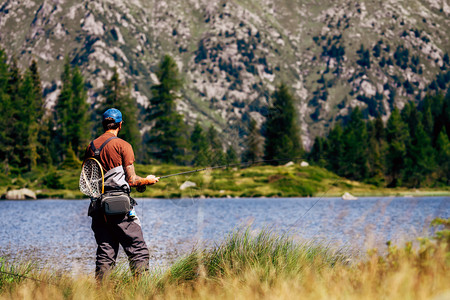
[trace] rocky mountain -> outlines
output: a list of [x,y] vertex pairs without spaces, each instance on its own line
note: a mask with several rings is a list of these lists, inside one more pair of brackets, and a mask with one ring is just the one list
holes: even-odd
[[62,67],[66,55],[81,68],[86,79],[92,105],[101,100],[98,93],[115,66],[131,87],[133,95],[142,106],[148,105],[151,85],[157,81],[154,71],[164,54],[169,54],[175,58],[183,76],[184,86],[178,108],[192,125],[198,119],[204,124],[214,124],[229,141],[237,142],[246,133],[247,121],[250,116],[261,126],[271,93],[281,81],[291,87],[295,96],[304,146],[309,147],[314,136],[325,133],[336,121],[347,116],[351,107],[360,106],[368,118],[381,114],[386,119],[394,106],[402,107],[409,100],[419,101],[426,93],[447,89],[450,78],[449,50],[450,8],[446,0],[367,0],[363,1],[343,0],[328,1],[308,0],[158,0],[103,0],[85,1],[63,0],[4,0],[0,7],[0,45],[25,68],[33,58],[37,59],[44,84],[47,105],[50,110],[59,92]]

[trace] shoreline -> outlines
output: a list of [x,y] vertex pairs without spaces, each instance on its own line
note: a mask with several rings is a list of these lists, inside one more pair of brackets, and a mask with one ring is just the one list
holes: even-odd
[[[326,169],[314,166],[303,167],[298,164],[287,166],[257,166],[241,169],[225,169],[220,171],[200,172],[187,176],[172,177],[160,181],[156,184],[148,187],[142,194],[132,190],[131,196],[137,198],[176,199],[193,198],[285,198],[298,197],[302,198],[313,197],[327,198],[332,197],[341,197],[346,193],[359,197],[411,197],[450,196],[450,186],[441,185],[437,182],[428,184],[437,186],[433,187],[414,188],[400,187],[391,188],[381,187],[368,183],[355,181],[340,177]],[[49,174],[46,170],[32,172],[21,178],[8,178],[0,188],[0,195],[4,195],[9,191],[15,191],[25,188],[31,190],[32,196],[24,194],[24,198],[53,199],[89,199],[78,190],[79,178],[79,169],[58,169]],[[140,174],[164,174],[190,170],[190,168],[170,165],[149,166],[136,164],[136,171]],[[53,181],[48,181],[46,177],[51,177]]]
[[[247,196],[215,195],[207,195],[209,196],[202,195],[178,197],[157,197],[150,195],[143,195],[136,193],[131,193],[131,197],[138,199],[172,200],[191,199],[259,199],[278,199],[295,198],[314,199],[321,198],[325,199],[330,198],[341,198],[345,192],[340,193],[334,192],[333,193],[312,195],[313,196],[305,196],[301,195],[295,196],[279,196],[269,195]],[[390,197],[412,198],[423,197],[450,197],[450,190],[427,190],[423,191],[419,190],[413,190],[381,191],[376,193],[358,192],[352,192],[350,189],[349,193],[358,198]],[[41,194],[37,192],[37,199],[0,199],[0,201],[27,201],[50,200],[88,200],[90,199],[78,192],[68,191],[62,191],[54,190]],[[356,201],[354,200],[343,200],[346,201]]]

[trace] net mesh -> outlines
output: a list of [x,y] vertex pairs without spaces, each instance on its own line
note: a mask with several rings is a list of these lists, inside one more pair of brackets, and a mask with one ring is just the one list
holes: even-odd
[[99,197],[102,193],[103,180],[101,167],[97,161],[93,159],[87,159],[84,163],[81,171],[79,185],[80,191],[85,195],[90,197],[95,198]]

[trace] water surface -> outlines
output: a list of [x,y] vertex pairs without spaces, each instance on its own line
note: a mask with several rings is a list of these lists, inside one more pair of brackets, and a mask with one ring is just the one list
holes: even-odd
[[[330,244],[349,247],[363,251],[374,247],[383,248],[386,241],[391,240],[399,243],[429,234],[429,223],[434,217],[450,218],[450,197],[367,197],[354,201],[345,201],[339,198],[280,198],[200,199],[164,200],[156,199],[138,199],[137,213],[141,221],[146,242],[151,250],[151,266],[165,266],[175,258],[197,245],[209,244],[220,241],[227,233],[239,227],[251,225],[252,231],[267,227],[280,232],[288,232],[299,239],[318,239]],[[91,219],[87,215],[88,200],[39,200],[37,201],[0,201],[0,255],[10,258],[32,259],[59,269],[70,270],[75,273],[91,273],[94,269],[96,244],[90,227]],[[124,261],[124,254],[121,248],[119,258]]]

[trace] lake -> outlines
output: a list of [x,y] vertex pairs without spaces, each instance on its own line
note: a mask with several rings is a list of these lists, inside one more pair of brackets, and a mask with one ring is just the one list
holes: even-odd
[[[245,226],[251,226],[251,231],[266,228],[279,232],[288,232],[297,239],[318,240],[334,246],[343,246],[362,251],[375,247],[384,250],[386,241],[391,240],[400,243],[430,234],[429,222],[436,217],[450,218],[450,197],[365,197],[355,201],[345,201],[340,198],[297,198],[181,199],[176,200],[148,199],[137,199],[139,205],[135,209],[141,221],[146,242],[150,249],[152,267],[163,267],[196,245],[210,244],[222,240],[231,230]],[[87,215],[88,200],[39,200],[37,201],[0,201],[0,256],[4,256],[8,259],[32,260],[55,269],[69,270],[73,273],[94,273],[96,244],[90,227],[91,219]],[[126,261],[122,248],[118,257],[120,261]]]

